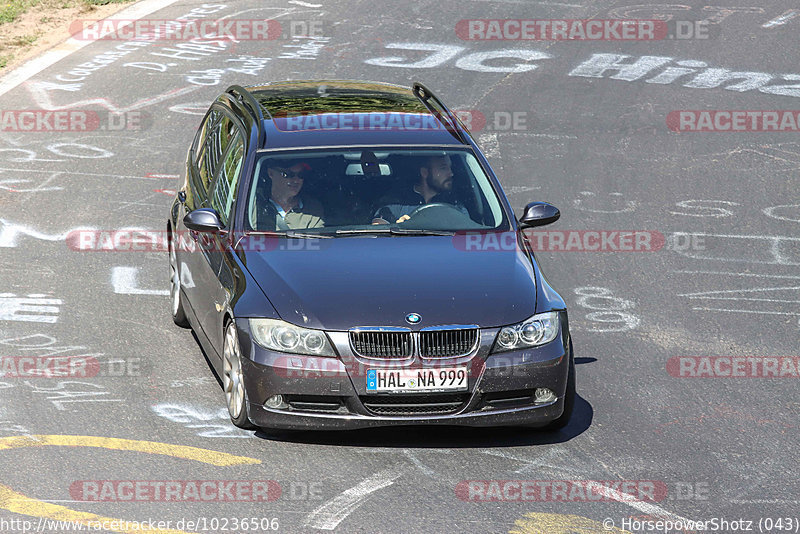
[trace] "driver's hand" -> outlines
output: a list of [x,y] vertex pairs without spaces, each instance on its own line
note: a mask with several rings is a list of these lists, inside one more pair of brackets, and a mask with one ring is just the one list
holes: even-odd
[[397,223],[401,223],[405,221],[410,219],[410,216],[408,215],[403,215],[395,222]]

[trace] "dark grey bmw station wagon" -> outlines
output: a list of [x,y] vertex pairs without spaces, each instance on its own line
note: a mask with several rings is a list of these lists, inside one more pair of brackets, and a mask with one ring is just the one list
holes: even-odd
[[172,313],[175,323],[192,328],[221,379],[231,420],[241,428],[343,429],[396,424],[505,425],[558,428],[568,424],[576,395],[574,360],[564,301],[543,278],[523,230],[555,222],[559,210],[543,202],[530,202],[518,221],[489,164],[458,118],[420,83],[410,88],[381,83],[349,81],[304,81],[229,88],[209,107],[187,156],[185,182],[171,208],[168,221]]

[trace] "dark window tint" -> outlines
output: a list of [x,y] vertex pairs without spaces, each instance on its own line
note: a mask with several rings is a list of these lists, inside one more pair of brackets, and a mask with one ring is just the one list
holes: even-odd
[[213,110],[204,126],[204,143],[198,154],[198,171],[203,190],[207,193],[213,178],[217,173],[222,158],[235,132],[235,126],[232,120],[217,110]]
[[221,166],[219,174],[215,181],[210,199],[211,207],[217,211],[223,223],[227,226],[230,219],[237,192],[244,156],[244,144],[241,134],[237,131],[229,143],[230,147]]

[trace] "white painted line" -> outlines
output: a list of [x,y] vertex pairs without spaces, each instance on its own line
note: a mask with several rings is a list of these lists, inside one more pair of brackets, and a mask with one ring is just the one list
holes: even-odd
[[33,188],[26,188],[8,187],[10,185],[30,183],[30,180],[20,179],[14,179],[0,180],[0,189],[21,193],[30,192],[39,192],[48,191],[63,190],[63,187],[42,187],[47,183],[61,173],[54,173],[45,183]]
[[736,276],[749,277],[768,278],[791,279],[800,279],[800,276],[790,275],[775,275],[752,273],[744,273],[720,271],[707,271],[677,270],[672,273],[685,274],[698,274],[721,275]]
[[800,289],[800,286],[793,286],[789,287],[783,287],[761,288],[747,289],[717,290],[684,294],[680,294],[677,296],[693,298],[715,298],[710,296],[714,294],[725,294],[746,293],[750,293],[764,291],[794,290]]
[[541,5],[561,7],[570,7],[581,8],[586,6],[576,4],[572,4],[553,2],[543,2],[539,1],[541,2],[532,2],[530,3]]
[[508,132],[516,135],[528,137],[539,137],[558,140],[563,139],[578,139],[578,136],[568,135],[554,134],[532,133]]
[[784,236],[751,235],[720,234],[715,234],[699,232],[685,232],[682,231],[678,232],[673,232],[673,235],[690,236],[718,237],[727,238],[747,239],[768,240],[781,240],[800,241],[800,238],[796,237]]
[[796,504],[794,505],[800,504],[800,501],[794,501],[775,499],[748,500],[733,500],[733,499],[728,502],[739,504]]
[[[131,179],[145,179],[150,180],[157,179],[161,179],[161,176],[167,177],[178,176],[176,175],[162,175],[144,176],[122,175],[114,173],[92,173],[72,171],[58,171],[58,174],[86,176],[94,176],[106,178],[111,177]],[[44,173],[53,173],[53,170],[40,169],[8,168],[0,168],[0,172],[5,171],[21,172]]]
[[311,512],[304,524],[307,527],[324,530],[334,530],[347,516],[364,503],[369,496],[376,491],[392,485],[396,479],[403,475],[401,468],[395,467],[374,474]]
[[169,290],[147,289],[142,289],[137,286],[137,279],[139,268],[135,267],[125,267],[117,266],[112,269],[111,283],[116,294],[151,295],[169,295]]
[[535,468],[551,468],[554,472],[562,474],[560,476],[566,475],[571,476],[578,476],[579,472],[564,466],[559,466],[546,463],[555,453],[555,449],[550,451],[541,457],[536,459],[520,458],[504,451],[492,450],[484,451],[484,454],[503,458],[519,462],[525,465],[514,472],[520,474]]
[[649,515],[656,517],[686,524],[691,521],[676,514],[674,514],[652,503],[642,501],[638,500],[632,495],[620,492],[602,485],[597,485],[598,492],[608,498],[626,505]]
[[[0,79],[0,96],[4,94],[49,67],[88,45],[93,43],[97,40],[78,40],[70,37],[68,40],[52,49],[30,60]],[[167,7],[178,0],[143,0],[131,6],[118,12],[104,20],[140,19],[154,12]]]
[[47,241],[60,241],[65,239],[70,232],[81,230],[94,230],[94,228],[88,227],[80,227],[74,228],[66,232],[58,234],[47,234],[26,226],[8,221],[0,218],[0,248],[13,248],[17,246],[17,242],[18,236],[23,235]]
[[60,310],[59,306],[63,304],[63,300],[49,298],[43,294],[31,294],[21,297],[12,293],[0,293],[0,321],[16,321],[50,323],[56,323],[58,320],[58,315]]
[[322,4],[315,4],[304,2],[300,0],[290,0],[286,3],[293,4],[305,7],[316,8],[322,7]]
[[[690,299],[722,300],[746,301],[751,302],[760,302],[783,303],[800,303],[800,300],[769,299],[763,298],[718,297],[708,296],[691,296]],[[678,296],[684,296],[683,294]]]
[[[689,520],[678,515],[670,512],[652,503],[641,501],[632,495],[620,492],[611,488],[598,484],[596,487],[599,493],[609,499],[619,502],[649,515],[655,516],[659,518],[671,520],[675,522],[680,521],[687,524]],[[523,459],[502,451],[484,451],[485,454],[511,459],[532,465],[546,465],[539,462],[545,460],[551,455],[543,455],[538,461],[535,459]],[[567,470],[556,466],[550,466],[568,472]],[[574,472],[569,474],[574,476]]]
[[[398,449],[390,447],[373,447],[375,448],[361,449],[354,452],[367,454],[382,453],[388,453],[396,455]],[[435,449],[425,449],[425,453],[435,453],[452,454],[453,451],[449,449]]]
[[790,9],[785,12],[781,15],[763,24],[762,28],[770,29],[778,26],[782,26],[786,24],[791,20],[799,15],[800,15],[800,11]]
[[528,0],[473,0],[471,1],[484,2],[498,3],[513,4],[529,4],[549,6],[560,7],[568,7],[581,8],[587,6],[581,5],[555,2],[543,1],[538,1],[532,2]]
[[800,312],[793,313],[789,312],[763,311],[750,310],[732,309],[724,309],[704,307],[693,307],[692,310],[701,311],[718,311],[740,313],[766,314],[775,315],[779,315],[800,316]]
[[425,465],[414,455],[410,449],[403,449],[404,455],[427,476],[432,477],[436,474],[434,471]]

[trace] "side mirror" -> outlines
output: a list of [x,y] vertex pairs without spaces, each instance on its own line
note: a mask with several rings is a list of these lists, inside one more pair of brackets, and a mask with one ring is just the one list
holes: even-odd
[[559,210],[554,206],[545,202],[531,202],[526,207],[522,216],[519,220],[520,227],[524,228],[548,225],[558,220],[560,216]]
[[191,230],[199,232],[217,234],[223,231],[224,227],[216,211],[209,208],[200,208],[186,214],[183,220],[184,225]]

